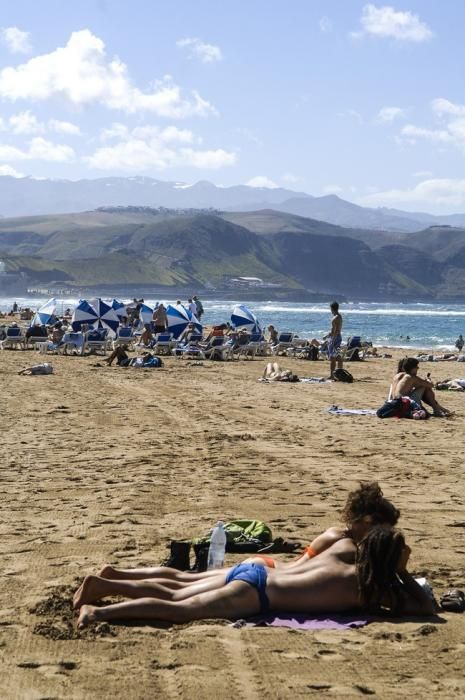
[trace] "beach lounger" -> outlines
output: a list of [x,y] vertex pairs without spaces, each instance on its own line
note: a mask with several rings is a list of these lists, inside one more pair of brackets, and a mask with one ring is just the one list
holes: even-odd
[[258,355],[263,357],[269,353],[269,346],[261,333],[256,333],[251,335],[249,342],[247,344],[237,347],[234,354],[238,357],[249,357],[254,358]]
[[353,336],[348,338],[347,345],[342,351],[342,357],[343,361],[364,360],[367,350],[369,346],[368,343],[362,343],[361,336]]
[[187,342],[182,344],[177,344],[172,350],[172,354],[181,358],[185,358],[206,359],[203,348],[201,346],[202,334],[194,334],[193,332]]
[[44,344],[48,344],[49,341],[48,336],[30,336],[26,338],[26,347],[29,348],[35,348],[39,345]]
[[1,342],[1,349],[4,350],[7,348],[18,348],[25,349],[26,339],[22,329],[16,326],[6,328],[6,336]]
[[288,348],[292,348],[293,344],[293,340],[296,335],[290,332],[284,332],[279,334],[278,341],[274,347],[273,345],[272,352],[273,355],[285,354]]
[[231,340],[226,340],[223,336],[213,337],[208,346],[202,348],[204,355],[206,359],[215,359],[226,360],[234,358],[233,343]]
[[172,349],[176,346],[176,342],[173,338],[172,333],[159,333],[156,337],[155,342],[153,346],[153,350],[156,354],[167,355],[171,354]]
[[105,356],[108,346],[107,333],[107,329],[97,329],[93,330],[86,331],[84,342],[82,355],[87,350],[94,352],[102,351]]
[[136,342],[136,337],[131,327],[122,327],[118,328],[116,336],[113,341],[113,349],[120,346],[130,347]]
[[77,354],[83,354],[85,339],[83,333],[79,332],[67,332],[63,337],[56,349],[60,353],[67,355],[68,351],[73,352]]

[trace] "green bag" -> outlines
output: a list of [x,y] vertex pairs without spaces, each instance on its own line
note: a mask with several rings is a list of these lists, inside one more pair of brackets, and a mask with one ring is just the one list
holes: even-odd
[[[262,521],[256,520],[234,520],[224,524],[227,540],[226,551],[235,551],[236,548],[242,551],[258,551],[258,549],[272,542],[272,532],[269,526]],[[210,544],[211,531],[208,535],[193,539],[193,545]]]

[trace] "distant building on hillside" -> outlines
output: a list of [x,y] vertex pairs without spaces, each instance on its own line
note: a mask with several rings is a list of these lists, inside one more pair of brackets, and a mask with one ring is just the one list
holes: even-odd
[[256,277],[244,276],[240,276],[235,278],[230,278],[227,281],[227,286],[231,287],[246,288],[278,288],[282,285],[268,282],[264,282],[261,278]]

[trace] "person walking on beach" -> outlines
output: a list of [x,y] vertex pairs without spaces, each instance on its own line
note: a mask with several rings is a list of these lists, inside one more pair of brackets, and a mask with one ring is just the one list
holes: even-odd
[[339,311],[339,306],[338,302],[334,301],[330,305],[332,316],[331,330],[325,337],[328,343],[327,348],[327,352],[330,363],[330,379],[334,379],[334,373],[337,365],[338,370],[343,368],[343,362],[341,352],[342,334],[341,336],[343,321],[342,316]]
[[464,346],[465,342],[462,334],[460,334],[457,339],[455,343],[455,347],[461,352]]
[[194,296],[193,297],[193,302],[195,303],[196,307],[196,314],[195,314],[198,320],[201,321],[201,318],[204,313],[204,310],[203,305],[201,301],[197,295],[196,295]]

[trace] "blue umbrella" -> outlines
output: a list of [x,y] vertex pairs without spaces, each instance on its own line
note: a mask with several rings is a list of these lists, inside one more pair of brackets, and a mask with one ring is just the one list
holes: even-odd
[[202,326],[196,317],[187,309],[183,305],[179,304],[175,306],[169,304],[166,309],[166,313],[168,322],[168,330],[177,339],[185,329],[189,323],[194,323],[196,331],[200,333],[202,332]]
[[142,304],[139,310],[139,317],[143,325],[144,324],[149,324],[152,322],[154,309],[149,306],[146,304]]
[[31,326],[36,325],[49,325],[57,320],[55,314],[57,303],[56,298],[52,298],[43,305],[38,309],[30,324]]
[[119,325],[119,319],[114,309],[100,298],[98,298],[93,307],[95,310],[97,317],[93,324],[93,328],[103,328],[108,330],[112,336],[115,336]]
[[120,319],[123,317],[127,317],[127,313],[126,304],[114,298],[112,301],[111,307],[112,307],[116,314]]
[[245,304],[240,304],[235,306],[231,315],[231,321],[232,325],[236,328],[246,327],[254,332],[259,330],[259,324],[257,319],[255,315]]
[[92,325],[98,320],[98,316],[94,308],[85,300],[80,300],[74,311],[71,322],[73,331],[80,331],[83,324]]

